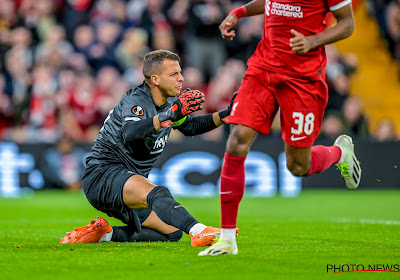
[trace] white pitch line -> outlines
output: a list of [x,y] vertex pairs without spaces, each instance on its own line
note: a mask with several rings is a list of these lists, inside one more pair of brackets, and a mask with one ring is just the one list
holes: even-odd
[[356,219],[340,218],[336,218],[338,219],[333,219],[330,221],[337,223],[352,223],[367,224],[371,224],[390,225],[400,225],[400,221],[398,220],[383,220],[365,219]]

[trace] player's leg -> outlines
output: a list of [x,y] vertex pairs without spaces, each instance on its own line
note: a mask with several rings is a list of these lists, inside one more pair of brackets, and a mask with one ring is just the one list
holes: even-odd
[[[171,196],[167,188],[160,186],[156,186],[147,179],[139,175],[133,175],[125,166],[116,164],[111,164],[107,165],[89,165],[86,170],[83,179],[83,188],[88,200],[96,209],[120,220],[129,226],[136,232],[140,232],[142,222],[136,211],[130,208],[149,208],[146,199],[150,197],[156,213],[160,213],[161,219],[165,218],[165,222],[183,230],[188,233],[198,234],[207,227],[201,224],[178,203]],[[110,241],[112,236],[112,229],[108,223],[102,218],[98,218],[87,225],[68,233],[61,243],[70,243]],[[106,233],[110,233],[104,238],[102,238]]]
[[219,240],[210,248],[199,253],[199,256],[209,255],[230,254],[237,254],[238,250],[236,240],[236,228],[239,205],[243,197],[245,189],[245,169],[244,162],[251,145],[258,133],[256,130],[246,126],[232,124],[230,134],[227,143],[221,175],[221,187],[220,191],[221,213],[221,235]]
[[319,145],[308,148],[299,148],[285,143],[285,147],[287,163],[287,166],[293,175],[298,176],[308,176],[315,173],[319,173],[329,168],[333,164],[337,163],[340,159],[341,155],[341,150],[336,146],[325,146]]
[[361,172],[358,161],[355,157],[351,138],[347,136],[340,136],[335,142],[333,146],[321,146],[323,145],[312,146],[320,131],[327,98],[327,88],[324,80],[310,81],[306,81],[291,77],[286,77],[281,79],[285,82],[280,87],[280,93],[277,99],[281,107],[281,117],[282,135],[285,145],[287,164],[288,169],[296,176],[307,176],[324,171],[334,164],[338,166],[341,171],[346,183],[346,186],[350,189],[356,189],[359,183]]
[[230,135],[228,139],[221,175],[221,190],[220,194],[221,206],[221,236],[218,242],[208,249],[199,253],[200,256],[209,255],[234,254],[238,254],[235,231],[239,205],[245,190],[245,169],[244,165],[245,159],[253,142],[259,131],[268,134],[273,119],[277,111],[277,105],[271,88],[266,89],[266,86],[271,79],[266,71],[254,68],[249,68],[242,82],[242,85],[235,100],[231,114],[229,118],[232,124]]
[[149,208],[154,211],[157,217],[164,223],[172,226],[183,231],[191,236],[191,246],[206,246],[212,244],[214,238],[219,236],[220,232],[219,228],[210,227],[198,222],[184,207],[173,198],[167,187],[155,185],[147,179],[139,175],[133,175],[125,184],[123,190],[123,196],[124,204],[133,209],[144,208]]
[[119,242],[176,242],[180,240],[182,236],[182,231],[161,221],[155,213],[149,209],[140,209],[139,217],[140,220],[144,219],[141,231],[137,232],[134,227],[128,226],[113,226],[113,231],[109,238],[110,241]]
[[236,236],[235,232],[239,205],[245,190],[245,168],[244,163],[250,147],[258,133],[256,130],[246,126],[232,124],[231,128],[231,132],[227,142],[223,165],[221,175],[221,188],[220,192],[221,210],[221,239],[229,241],[236,246]]
[[287,166],[293,175],[298,176],[309,176],[313,174],[322,172],[329,168],[331,165],[336,164],[341,173],[346,185],[350,189],[356,189],[360,183],[361,177],[361,170],[359,162],[356,157],[354,151],[354,146],[351,138],[346,135],[341,135],[336,140],[333,146],[327,146],[317,145],[310,148],[298,148],[285,143],[286,156],[287,160]]
[[134,175],[127,180],[123,189],[123,200],[125,205],[132,209],[145,209],[149,208],[154,211],[161,220],[167,224],[180,229],[189,234],[191,228],[195,226],[198,222],[186,209],[173,198],[168,188],[162,186],[158,186],[142,176],[138,175]]

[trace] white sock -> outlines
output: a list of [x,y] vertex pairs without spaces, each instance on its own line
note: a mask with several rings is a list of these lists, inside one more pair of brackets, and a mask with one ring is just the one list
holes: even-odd
[[234,245],[236,245],[236,229],[234,228],[222,228],[221,231],[220,239],[222,240],[229,241]]
[[112,231],[103,235],[99,241],[100,242],[107,242],[111,241],[112,235],[113,233],[113,229]]
[[339,147],[341,150],[341,156],[339,161],[338,164],[343,164],[345,159],[346,153],[346,149],[345,149],[342,147],[338,145],[336,146]]
[[189,233],[191,236],[195,236],[197,235],[207,227],[207,226],[204,225],[204,224],[199,223],[195,224],[190,230]]

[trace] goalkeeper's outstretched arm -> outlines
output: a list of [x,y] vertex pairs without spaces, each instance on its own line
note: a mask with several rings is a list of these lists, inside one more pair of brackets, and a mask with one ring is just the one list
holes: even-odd
[[232,109],[233,104],[237,94],[237,92],[235,92],[232,97],[229,106],[226,108],[214,113],[200,116],[192,117],[189,115],[180,121],[174,123],[174,128],[179,130],[181,132],[186,136],[192,136],[202,134],[212,130],[224,124],[229,124],[229,116]]

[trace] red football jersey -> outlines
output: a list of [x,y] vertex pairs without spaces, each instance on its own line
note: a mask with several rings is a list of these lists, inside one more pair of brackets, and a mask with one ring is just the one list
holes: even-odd
[[319,79],[325,75],[325,71],[326,59],[324,46],[317,47],[304,54],[296,54],[291,50],[289,41],[293,36],[290,31],[293,29],[307,36],[313,35],[322,31],[326,28],[325,17],[328,12],[337,10],[351,3],[352,0],[266,0],[265,5],[265,20],[263,33],[263,37],[257,47],[256,51],[248,61],[248,66],[252,65],[264,69],[296,76],[303,76],[314,79]]

